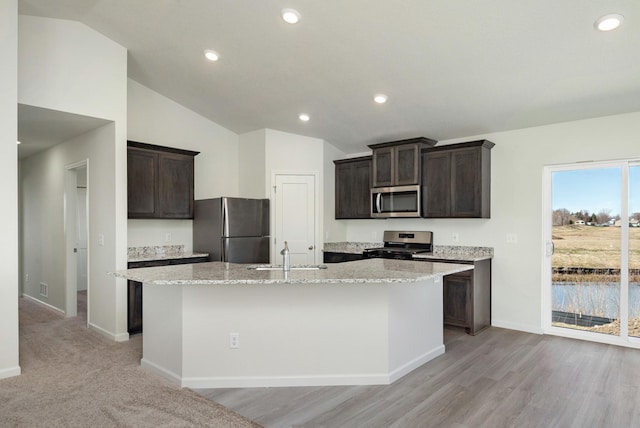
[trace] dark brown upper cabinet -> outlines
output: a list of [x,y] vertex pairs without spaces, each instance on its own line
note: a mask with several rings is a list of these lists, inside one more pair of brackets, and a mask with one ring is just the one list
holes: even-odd
[[491,163],[490,150],[495,144],[487,140],[481,140],[464,143],[422,149],[422,215],[426,218],[490,218],[490,193]]
[[427,147],[434,146],[437,141],[423,137],[377,144],[367,146],[372,149],[372,172],[373,176],[372,187],[383,187],[394,186],[415,185],[420,184],[420,176],[421,172],[420,163],[420,149]]
[[191,151],[136,142],[128,141],[127,161],[128,185],[128,218],[135,219],[150,219],[154,218],[175,219],[193,219],[194,179],[194,158],[199,152]]
[[361,157],[334,161],[335,167],[335,219],[360,219],[371,218],[370,197],[372,160],[372,156]]

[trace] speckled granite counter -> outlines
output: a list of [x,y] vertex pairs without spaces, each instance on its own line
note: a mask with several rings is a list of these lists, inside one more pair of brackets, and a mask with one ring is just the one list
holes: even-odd
[[[446,246],[434,245],[432,254],[425,254],[413,256],[417,259],[438,260],[456,261],[471,262],[489,259],[493,258],[493,248],[489,247],[459,246]],[[382,242],[330,242],[324,244],[323,252],[330,252],[354,254],[361,254],[366,248],[375,248],[384,246]]]
[[434,246],[432,254],[417,254],[413,256],[414,259],[427,260],[439,260],[454,261],[473,262],[491,259],[493,258],[493,248],[489,247],[454,246]]
[[473,266],[447,263],[431,263],[385,259],[366,259],[343,264],[327,264],[327,269],[311,270],[292,270],[286,274],[280,270],[263,271],[248,269],[248,265],[218,262],[213,262],[185,265],[142,268],[116,272],[116,276],[148,284],[163,285],[264,284],[341,284],[400,283],[415,282],[472,269]]
[[201,257],[208,257],[209,253],[191,252],[184,252],[184,245],[174,245],[170,246],[157,246],[135,247],[128,247],[128,262],[134,262],[158,260],[179,259]]
[[362,254],[365,249],[370,248],[374,248],[383,246],[383,242],[328,242],[324,244],[323,251],[326,252],[346,253],[353,254]]

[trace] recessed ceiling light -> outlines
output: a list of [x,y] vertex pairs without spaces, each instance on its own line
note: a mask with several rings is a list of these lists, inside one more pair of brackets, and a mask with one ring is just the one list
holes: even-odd
[[298,23],[300,19],[300,13],[293,9],[287,8],[288,9],[283,9],[281,12],[281,16],[284,21],[290,24],[294,24]]
[[601,31],[610,31],[615,29],[619,27],[622,23],[624,19],[622,15],[616,14],[608,14],[598,19],[594,24],[595,28]]
[[217,61],[219,58],[219,54],[216,52],[208,49],[204,51],[204,54],[207,59],[211,61]]
[[307,114],[303,113],[299,115],[299,119],[304,122],[306,122],[310,120],[310,116]]
[[379,104],[383,104],[387,101],[388,97],[386,95],[382,94],[378,94],[374,96],[374,101]]

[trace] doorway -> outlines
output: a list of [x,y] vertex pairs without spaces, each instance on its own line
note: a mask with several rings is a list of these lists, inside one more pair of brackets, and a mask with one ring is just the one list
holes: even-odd
[[65,205],[64,212],[66,249],[65,254],[66,263],[65,276],[65,313],[67,317],[82,316],[88,321],[89,317],[88,299],[89,287],[89,250],[87,241],[89,226],[89,182],[88,178],[89,162],[87,159],[65,167],[65,188],[64,197]]
[[318,259],[317,237],[319,236],[318,226],[319,222],[319,206],[317,186],[318,181],[318,173],[277,173],[272,176],[272,196],[274,217],[272,259],[275,264],[282,263],[280,256],[280,251],[284,246],[284,240],[289,246],[291,265],[316,264]]
[[618,161],[545,167],[545,209],[544,222],[545,238],[543,319],[546,333],[600,342],[640,347],[640,226],[640,163],[628,161]]

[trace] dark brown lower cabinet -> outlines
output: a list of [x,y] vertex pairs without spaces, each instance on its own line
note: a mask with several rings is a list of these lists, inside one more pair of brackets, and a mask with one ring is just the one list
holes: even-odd
[[474,335],[491,325],[491,260],[473,261],[474,270],[443,276],[443,318],[444,324],[463,327],[468,334]]
[[323,252],[323,263],[339,263],[364,259],[362,253],[352,253],[330,252]]
[[[142,283],[136,281],[128,280],[127,305],[127,312],[128,332],[130,335],[142,333],[143,325],[143,315],[142,304],[143,290]],[[189,258],[169,259],[132,262],[128,262],[128,269],[161,266],[207,262],[209,257],[193,257]]]

